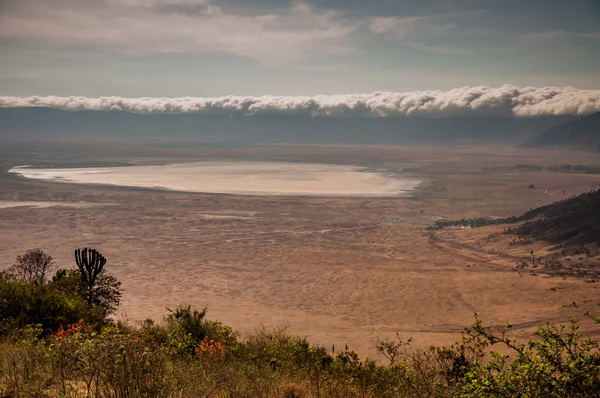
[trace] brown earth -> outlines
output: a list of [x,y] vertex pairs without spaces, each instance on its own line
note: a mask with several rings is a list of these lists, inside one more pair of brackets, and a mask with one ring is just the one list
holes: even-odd
[[413,337],[414,347],[452,343],[477,312],[487,324],[513,323],[519,334],[529,332],[533,325],[565,320],[572,315],[581,318],[598,300],[598,285],[576,277],[555,277],[514,271],[516,261],[532,248],[508,246],[509,237],[483,242],[489,234],[500,231],[501,226],[470,230],[443,230],[432,236],[425,228],[441,217],[453,219],[478,216],[501,217],[520,214],[534,206],[546,204],[560,198],[587,191],[600,184],[600,175],[563,174],[546,171],[483,171],[484,166],[509,167],[516,164],[600,164],[600,159],[590,153],[565,153],[490,147],[307,147],[295,146],[231,148],[140,148],[103,146],[96,148],[92,160],[82,148],[44,147],[26,155],[22,148],[2,148],[3,170],[19,164],[72,164],[93,161],[104,164],[135,160],[145,164],[220,158],[269,159],[409,167],[409,173],[425,180],[413,198],[379,199],[272,197],[195,194],[139,189],[79,185],[27,180],[3,172],[0,178],[0,201],[84,201],[89,205],[76,207],[0,207],[0,268],[8,267],[19,253],[38,246],[54,256],[62,267],[73,266],[72,250],[85,246],[97,248],[109,259],[108,269],[123,282],[124,298],[121,316],[133,321],[151,317],[159,320],[170,308],[183,303],[209,307],[209,315],[247,333],[259,327],[289,324],[292,332],[306,335],[314,342],[330,347],[348,345],[365,355],[375,356],[374,343],[397,332],[404,337]]

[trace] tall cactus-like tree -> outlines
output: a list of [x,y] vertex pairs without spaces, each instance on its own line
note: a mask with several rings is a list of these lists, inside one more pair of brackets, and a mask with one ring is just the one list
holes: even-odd
[[94,289],[99,276],[103,270],[107,259],[94,249],[83,248],[85,249],[75,249],[75,260],[80,272],[82,286],[83,286],[86,292],[86,300],[88,305],[91,306],[94,304]]

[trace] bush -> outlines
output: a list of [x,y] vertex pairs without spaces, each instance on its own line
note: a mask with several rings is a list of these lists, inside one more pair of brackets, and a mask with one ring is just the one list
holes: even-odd
[[[526,343],[520,343],[506,336],[510,325],[496,333],[486,330],[479,320],[465,333],[476,341],[475,349],[485,349],[498,344],[513,351],[514,359],[500,352],[492,351],[489,361],[475,361],[469,372],[464,375],[463,395],[469,397],[488,396],[577,397],[600,396],[600,355],[598,342],[590,338],[583,338],[578,331],[578,321],[571,320],[570,324],[557,326],[550,324],[538,327],[534,339]],[[600,324],[600,319],[595,319],[596,324]]]
[[121,292],[120,291],[120,283],[110,274],[103,272],[98,276],[97,283],[94,288],[94,299],[91,306],[87,302],[87,292],[81,282],[80,274],[79,270],[73,269],[58,269],[49,285],[52,288],[72,297],[76,297],[87,306],[86,315],[83,319],[93,324],[98,325],[106,322],[108,316],[114,313],[120,303]]
[[88,318],[89,312],[83,301],[80,297],[66,294],[48,285],[32,285],[19,281],[0,277],[0,334],[7,334],[10,330],[21,328],[27,325],[39,325],[43,335],[47,335],[56,330],[62,325],[74,323],[83,318]]

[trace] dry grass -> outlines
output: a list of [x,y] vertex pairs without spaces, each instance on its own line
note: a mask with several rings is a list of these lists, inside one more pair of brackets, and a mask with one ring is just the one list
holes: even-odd
[[[395,148],[272,147],[231,149],[146,149],[145,155],[188,161],[208,157],[268,158],[403,166],[409,164],[415,174],[428,180],[415,199],[342,199],[245,197],[92,187],[19,180],[12,177],[0,178],[0,199],[112,203],[109,207],[0,208],[0,232],[4,238],[0,250],[0,267],[8,266],[26,248],[39,247],[51,253],[62,267],[72,264],[72,248],[92,245],[111,259],[111,269],[123,284],[125,290],[123,312],[128,319],[161,318],[169,307],[188,302],[198,307],[206,306],[224,322],[246,333],[261,325],[290,324],[290,332],[304,335],[326,347],[347,345],[364,355],[376,356],[375,343],[398,332],[402,338],[413,337],[416,348],[453,342],[478,311],[489,324],[541,322],[584,313],[583,308],[562,307],[573,302],[581,303],[597,296],[596,285],[568,279],[558,281],[512,271],[513,264],[504,265],[501,255],[492,256],[465,248],[449,250],[432,246],[424,232],[437,217],[508,216],[561,197],[586,191],[600,182],[600,176],[551,173],[547,171],[507,173],[481,170],[487,166],[507,166],[524,163],[593,163],[586,155],[525,152],[508,148]],[[57,157],[52,153],[34,159],[6,158],[14,164],[44,162]],[[103,153],[112,158],[133,158],[127,147],[120,153]],[[561,283],[556,292],[548,289]]]

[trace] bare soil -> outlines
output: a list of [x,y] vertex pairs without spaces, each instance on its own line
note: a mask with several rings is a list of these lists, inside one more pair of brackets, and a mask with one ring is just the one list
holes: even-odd
[[[433,235],[425,229],[438,218],[499,217],[521,214],[529,208],[592,189],[600,184],[600,175],[568,174],[546,171],[507,171],[502,168],[518,164],[600,164],[595,154],[491,147],[318,147],[284,146],[233,148],[142,148],[104,145],[96,148],[92,159],[82,147],[47,147],[26,151],[22,148],[2,148],[2,170],[21,164],[101,165],[132,161],[150,164],[218,159],[278,160],[409,167],[411,174],[425,181],[411,198],[319,198],[218,195],[57,183],[22,178],[3,172],[0,176],[0,200],[107,204],[103,206],[0,206],[0,268],[8,267],[25,249],[39,247],[54,256],[61,267],[73,266],[73,250],[78,247],[95,247],[109,259],[108,269],[123,282],[124,300],[120,316],[132,321],[161,317],[177,304],[208,306],[209,315],[246,333],[262,326],[289,325],[289,331],[308,336],[313,342],[328,346],[349,346],[364,355],[375,356],[375,342],[398,333],[404,337],[413,337],[413,346],[423,348],[429,345],[455,342],[463,328],[473,322],[475,312],[488,324],[514,323],[517,333],[527,334],[534,325],[567,320],[571,316],[582,318],[587,309],[594,309],[600,286],[576,275],[555,276],[515,271],[515,263],[532,249],[542,250],[543,242],[520,246],[509,245],[510,237],[487,238],[501,231],[502,225],[470,230],[442,230]],[[499,171],[483,168],[497,166]]]

